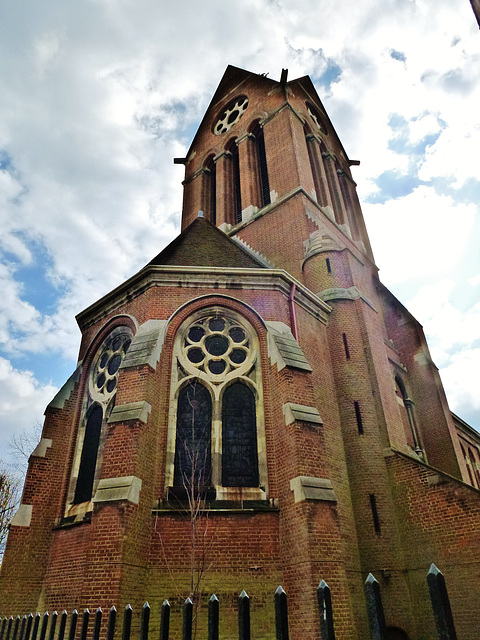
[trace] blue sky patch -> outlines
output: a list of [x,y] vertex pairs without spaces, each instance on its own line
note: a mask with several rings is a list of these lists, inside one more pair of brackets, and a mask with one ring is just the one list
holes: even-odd
[[392,59],[404,62],[406,61],[406,57],[403,53],[393,49],[390,52],[390,56]]
[[365,200],[365,202],[382,204],[387,201],[408,195],[417,187],[426,183],[420,180],[416,175],[402,174],[394,170],[390,170],[382,173],[375,181],[376,186],[379,188],[379,192],[370,194]]

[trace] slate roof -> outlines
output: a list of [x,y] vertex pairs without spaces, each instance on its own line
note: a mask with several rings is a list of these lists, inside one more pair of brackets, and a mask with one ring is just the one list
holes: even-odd
[[200,266],[223,267],[254,268],[266,268],[254,255],[249,253],[247,249],[232,241],[227,235],[204,218],[198,217],[192,223],[150,262],[149,265],[176,266]]

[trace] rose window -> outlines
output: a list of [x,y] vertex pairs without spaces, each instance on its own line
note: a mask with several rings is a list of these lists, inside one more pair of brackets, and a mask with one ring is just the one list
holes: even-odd
[[90,380],[90,388],[92,397],[97,400],[102,401],[106,401],[115,393],[116,389],[119,371],[120,366],[131,343],[132,337],[130,332],[124,330],[120,333],[115,333],[107,339],[93,368]]
[[187,330],[185,337],[182,358],[187,368],[193,373],[200,371],[205,373],[209,378],[219,376],[224,376],[230,373],[241,374],[251,361],[252,355],[249,340],[246,329],[233,319],[221,316],[209,316],[193,323]]
[[213,128],[214,135],[220,135],[225,133],[233,126],[237,123],[247,108],[248,106],[248,98],[245,96],[240,96],[229,103],[219,116]]

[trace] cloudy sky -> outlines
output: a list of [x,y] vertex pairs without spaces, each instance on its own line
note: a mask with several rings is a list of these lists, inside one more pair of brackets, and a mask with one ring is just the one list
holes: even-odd
[[0,456],[6,459],[11,435],[42,421],[44,408],[75,367],[80,335],[73,316],[150,261],[179,231],[183,167],[173,165],[173,157],[183,155],[228,63],[279,79],[282,67],[288,68],[290,80],[309,73],[350,157],[362,161],[354,170],[381,279],[424,325],[434,361],[439,365],[451,408],[480,430],[480,250],[480,184],[478,177],[480,141],[480,33],[468,0],[231,0],[227,1],[158,0],[6,0],[0,8]]

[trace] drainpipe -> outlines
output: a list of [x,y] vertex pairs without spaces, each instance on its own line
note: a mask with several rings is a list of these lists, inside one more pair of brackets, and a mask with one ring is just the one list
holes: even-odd
[[292,333],[296,341],[298,341],[298,336],[296,318],[294,298],[296,290],[296,283],[292,283],[289,299],[290,320],[291,328]]

